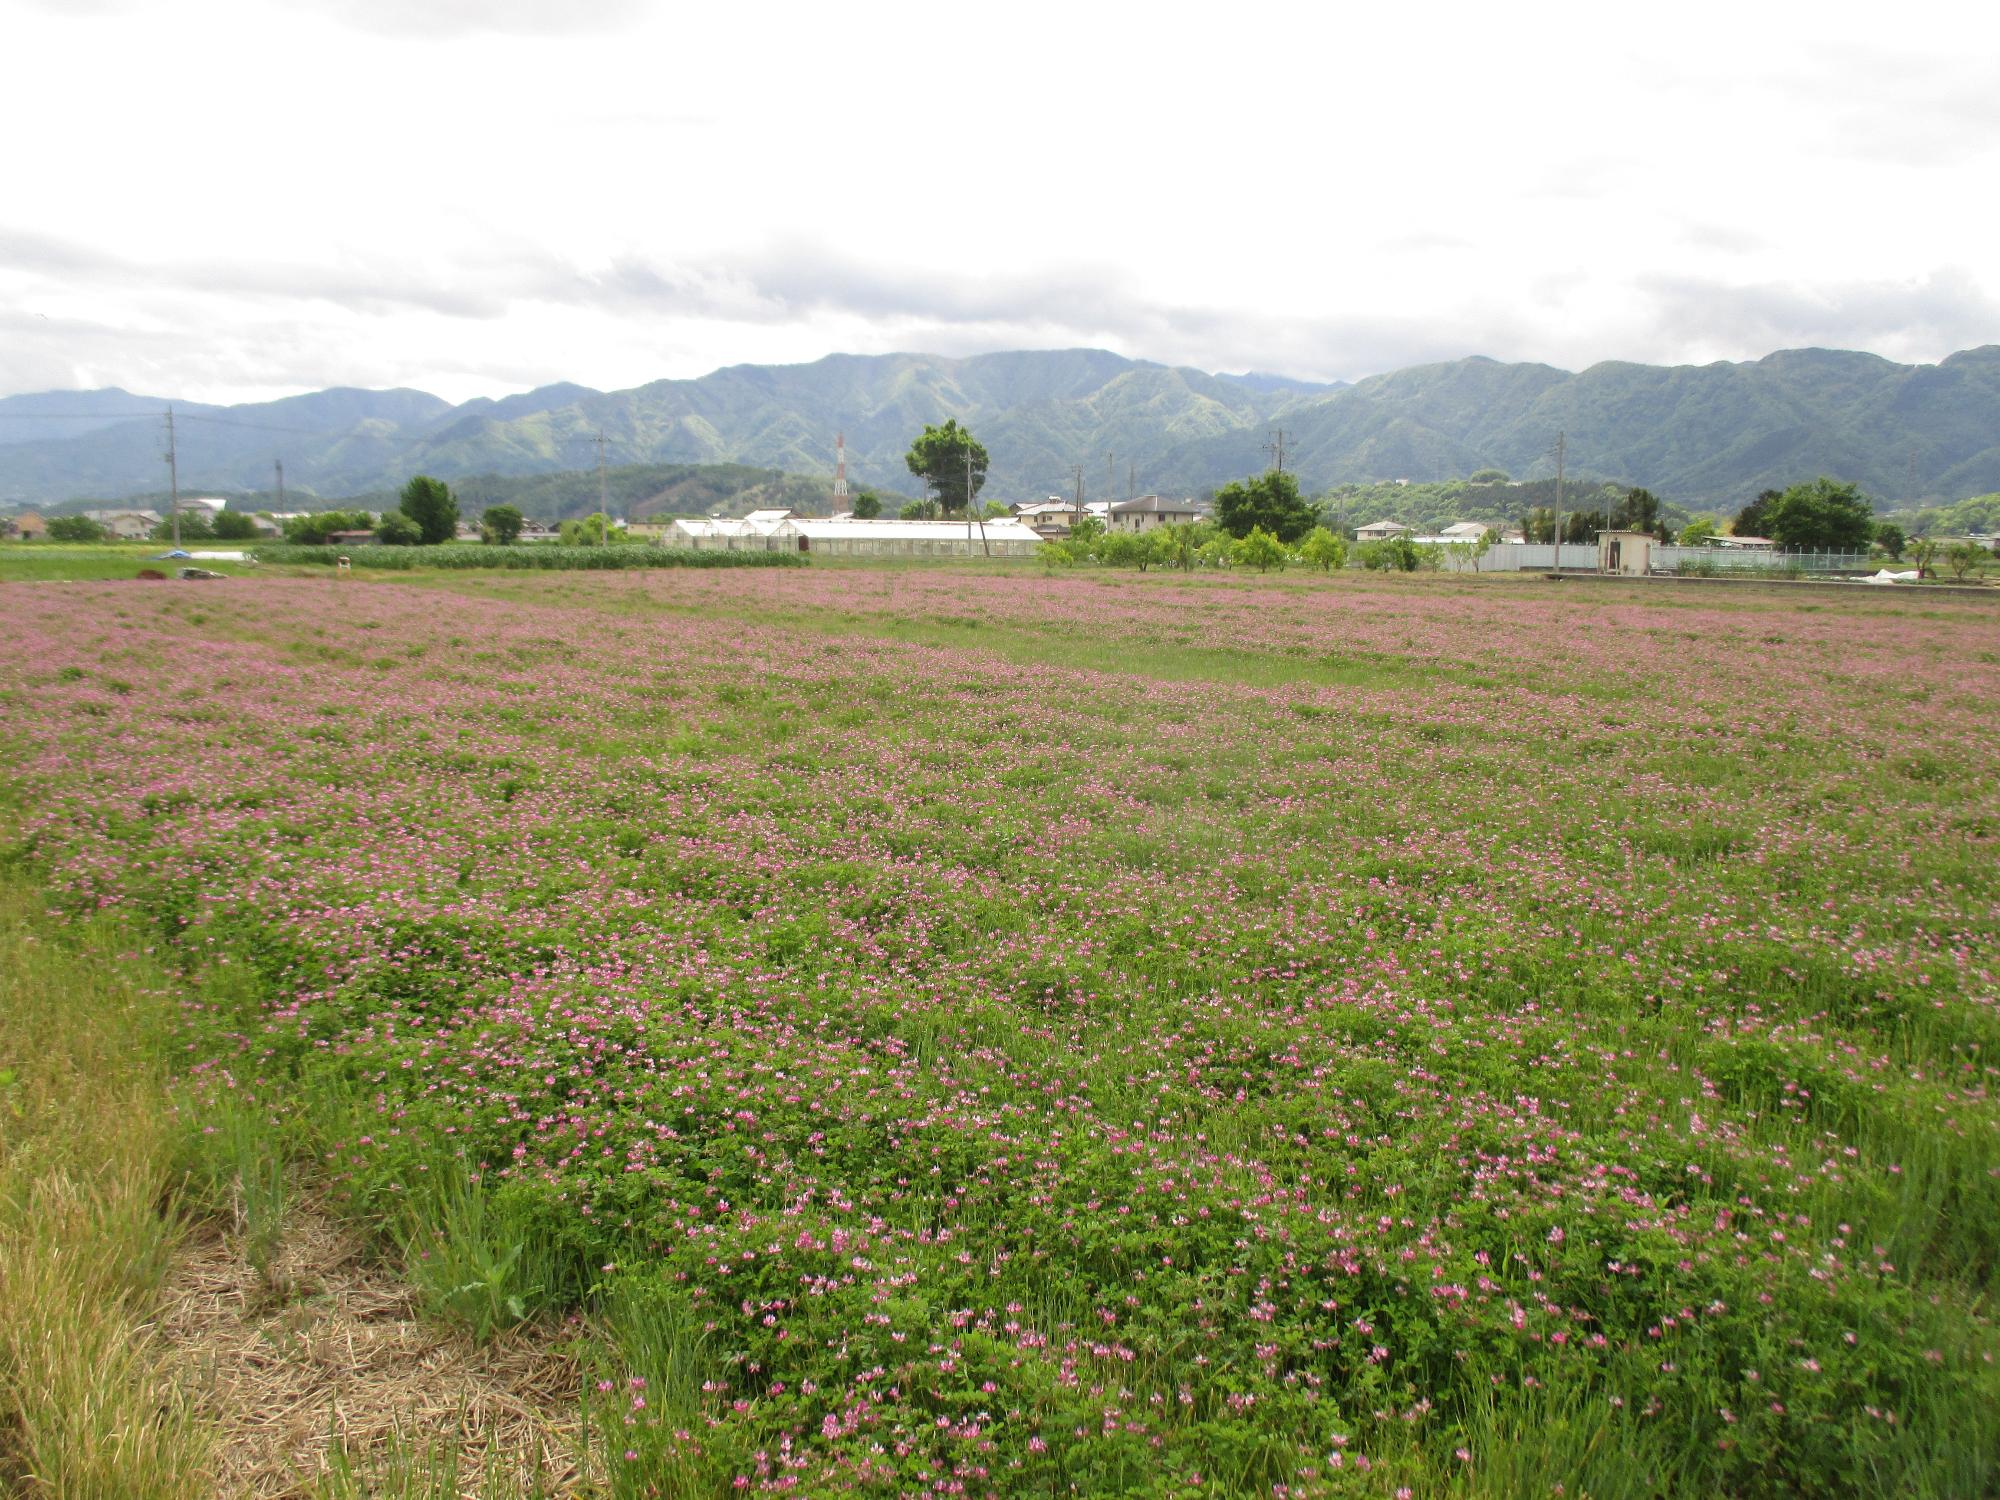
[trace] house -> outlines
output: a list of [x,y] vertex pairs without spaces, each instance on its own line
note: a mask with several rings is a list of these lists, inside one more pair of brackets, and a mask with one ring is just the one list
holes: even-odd
[[1491,527],[1486,522],[1461,521],[1442,529],[1439,535],[1446,540],[1476,542],[1482,538]]
[[1709,539],[1709,546],[1739,550],[1770,551],[1775,549],[1776,543],[1771,539],[1752,536],[1717,536]]
[[1364,542],[1388,540],[1393,537],[1410,533],[1413,528],[1390,520],[1382,520],[1359,528],[1355,532],[1357,541]]
[[99,509],[84,511],[85,515],[103,527],[113,539],[127,541],[149,539],[163,519],[158,512],[148,509]]
[[23,511],[16,514],[6,523],[10,535],[16,539],[27,541],[38,540],[46,536],[46,521],[39,513],[32,511]]
[[1016,503],[1011,508],[1014,517],[1047,539],[1067,537],[1078,511],[1075,503],[1052,496],[1046,501]]
[[198,514],[205,520],[212,522],[215,516],[229,507],[226,498],[216,497],[184,497],[179,501],[183,515]]
[[1166,525],[1191,523],[1201,519],[1201,513],[1192,501],[1174,501],[1152,494],[1113,504],[1109,509],[1108,525],[1110,529],[1123,532],[1144,532]]

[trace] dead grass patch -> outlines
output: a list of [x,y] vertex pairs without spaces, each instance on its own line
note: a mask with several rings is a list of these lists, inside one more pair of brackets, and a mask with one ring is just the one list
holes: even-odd
[[459,1490],[465,1496],[573,1494],[584,1479],[585,1449],[574,1345],[580,1329],[531,1325],[481,1346],[420,1316],[413,1288],[370,1254],[367,1242],[314,1203],[300,1202],[289,1213],[282,1244],[266,1276],[252,1266],[237,1237],[211,1229],[192,1238],[167,1278],[159,1327],[180,1377],[216,1433],[216,1493],[265,1500],[321,1494],[336,1464],[335,1442],[355,1468],[397,1463],[441,1446],[456,1450]]

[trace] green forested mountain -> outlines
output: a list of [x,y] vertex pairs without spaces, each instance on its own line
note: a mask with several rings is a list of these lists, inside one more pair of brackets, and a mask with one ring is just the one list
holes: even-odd
[[[1579,372],[1474,358],[1401,370],[1338,388],[1265,375],[1220,376],[1088,350],[1034,351],[949,359],[926,355],[834,356],[801,366],[741,366],[611,393],[568,384],[454,407],[418,391],[330,391],[247,407],[177,407],[183,481],[190,489],[267,489],[273,459],[282,456],[291,488],[329,496],[392,490],[410,474],[526,476],[592,467],[600,431],[613,466],[729,464],[831,478],[834,434],[846,433],[852,484],[908,488],[901,456],[922,425],[957,416],[977,433],[992,455],[987,494],[1010,499],[1071,489],[1078,464],[1090,498],[1127,488],[1194,494],[1263,467],[1271,428],[1287,431],[1289,460],[1308,489],[1399,479],[1434,482],[1497,466],[1522,479],[1551,473],[1555,433],[1565,430],[1575,471],[1645,487],[1689,507],[1734,509],[1758,490],[1829,472],[1858,482],[1884,506],[1947,501],[2000,488],[2000,346],[1983,346],[1929,366],[1904,366],[1864,353],[1795,349],[1743,364],[1665,367],[1610,362]],[[46,503],[81,494],[115,496],[159,488],[162,423],[122,414],[147,403],[120,391],[0,399],[0,502]]]

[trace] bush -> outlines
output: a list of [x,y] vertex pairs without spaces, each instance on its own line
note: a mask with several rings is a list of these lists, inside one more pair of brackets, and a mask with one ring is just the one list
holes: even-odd
[[62,542],[101,542],[107,540],[109,534],[103,526],[88,516],[65,516],[50,519],[47,524],[48,540]]
[[384,514],[375,529],[376,538],[382,545],[406,547],[420,545],[424,539],[421,527],[413,518],[401,511],[393,511]]
[[564,547],[559,545],[507,548],[468,543],[429,547],[360,547],[344,554],[328,547],[305,545],[275,545],[258,548],[254,555],[260,563],[333,566],[338,555],[346,555],[354,567],[375,570],[419,569],[612,570],[671,567],[708,568],[804,566],[807,560],[794,552],[734,552],[643,546]]
[[156,541],[179,541],[184,542],[213,540],[215,535],[206,515],[201,510],[184,510],[180,513],[178,528],[171,514],[157,524],[151,532],[151,538]]
[[1346,559],[1345,541],[1323,526],[1318,526],[1308,534],[1301,545],[1300,556],[1305,564],[1328,572],[1344,566]]
[[1408,536],[1397,536],[1386,540],[1364,543],[1357,549],[1357,558],[1363,567],[1372,571],[1394,571],[1415,572],[1421,561],[1416,544]]
[[1272,567],[1283,568],[1287,559],[1285,547],[1278,537],[1260,527],[1255,527],[1235,545],[1239,561],[1262,572],[1269,571]]

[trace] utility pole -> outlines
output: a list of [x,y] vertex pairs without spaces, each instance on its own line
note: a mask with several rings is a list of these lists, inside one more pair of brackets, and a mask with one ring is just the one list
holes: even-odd
[[1280,427],[1273,430],[1272,441],[1264,445],[1264,451],[1273,457],[1273,470],[1281,473],[1285,471],[1286,444],[1293,438]]
[[166,421],[168,445],[166,459],[170,472],[172,543],[174,549],[179,551],[181,544],[177,467],[177,454],[173,407],[169,405],[166,411]]
[[1557,464],[1555,507],[1555,537],[1554,570],[1559,573],[1561,569],[1560,549],[1562,545],[1562,516],[1565,460],[1566,456],[1566,431],[1560,431],[1554,449]]
[[1136,498],[1136,462],[1128,462],[1128,500]]
[[1084,475],[1083,464],[1073,465],[1074,487],[1074,503],[1076,511],[1076,519],[1080,522],[1084,514]]
[[283,512],[285,504],[284,469],[282,458],[277,458],[274,463],[276,482],[276,511]]
[[[969,445],[965,453],[966,476],[966,499],[968,515],[968,549],[971,541],[971,523],[975,516],[975,502],[973,483],[973,459],[971,449]],[[984,530],[983,515],[977,516],[981,542],[984,555],[990,558],[990,544]]]
[[1917,452],[1913,445],[1908,451],[1906,475],[1906,502],[1913,510],[1916,506],[1917,494]]
[[598,456],[598,470],[600,498],[600,514],[604,515],[607,527],[609,523],[605,446],[606,440],[604,434],[600,431],[595,438]]

